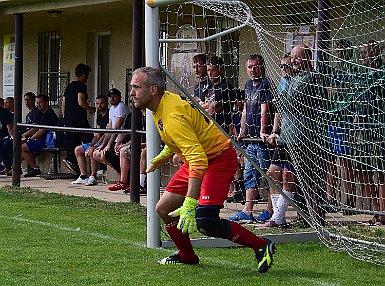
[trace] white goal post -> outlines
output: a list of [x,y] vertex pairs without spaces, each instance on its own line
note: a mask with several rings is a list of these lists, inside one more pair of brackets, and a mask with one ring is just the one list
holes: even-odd
[[[159,67],[159,52],[158,50],[160,39],[154,35],[159,35],[159,20],[158,7],[165,5],[186,3],[191,1],[161,0],[148,0],[145,11],[145,34],[146,66]],[[158,170],[153,173],[148,175],[147,210],[147,247],[154,248],[160,247],[159,219],[155,211],[155,207],[156,203],[159,199],[160,177],[160,172]],[[243,7],[247,12],[247,20],[242,24],[238,26],[205,38],[193,38],[187,39],[181,38],[177,39],[162,39],[161,42],[203,42],[214,39],[243,28],[250,24],[251,18],[251,14],[247,5],[240,1],[231,1],[211,0],[212,3],[225,3],[223,2],[235,3]],[[232,142],[233,146],[244,155],[271,185],[275,185],[276,188],[281,194],[296,210],[304,218],[307,223],[311,225],[311,219],[295,203],[292,199],[288,197],[276,183],[260,169],[259,165],[252,160],[235,140],[224,131],[222,127],[213,120],[214,122]],[[147,163],[158,154],[160,145],[159,136],[152,119],[152,113],[147,109],[146,121]],[[210,116],[199,104],[178,82],[174,80],[171,74],[164,70],[171,80],[178,86],[182,93],[192,101],[204,113],[209,117]]]

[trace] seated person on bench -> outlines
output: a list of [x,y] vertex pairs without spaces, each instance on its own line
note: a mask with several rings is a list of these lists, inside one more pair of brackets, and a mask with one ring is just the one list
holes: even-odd
[[[36,158],[39,154],[43,148],[46,148],[46,137],[49,130],[43,129],[38,129],[31,137],[25,138],[25,142],[22,145],[22,156],[26,161],[31,169],[23,177],[34,177],[40,175],[41,171],[39,167],[36,163]],[[42,125],[52,126],[56,126],[58,122],[58,118],[56,114],[49,104],[49,98],[46,94],[41,94],[36,97],[36,101],[38,109],[43,113],[39,124]]]
[[[97,185],[96,177],[99,166],[99,162],[93,158],[93,153],[96,148],[100,146],[104,139],[103,133],[95,133],[94,137],[90,143],[84,143],[80,145],[75,148],[75,154],[76,158],[80,171],[80,176],[71,184],[83,184],[87,186]],[[107,96],[103,95],[99,95],[96,99],[97,119],[97,128],[105,129],[109,121],[109,117],[108,100]],[[90,157],[91,169],[91,174],[87,179],[86,164],[86,157]]]

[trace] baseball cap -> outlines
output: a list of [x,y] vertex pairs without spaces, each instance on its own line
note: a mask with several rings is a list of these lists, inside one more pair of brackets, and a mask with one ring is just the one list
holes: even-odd
[[115,88],[113,88],[109,90],[107,94],[107,97],[109,97],[113,95],[120,96],[121,96],[121,92],[117,89]]

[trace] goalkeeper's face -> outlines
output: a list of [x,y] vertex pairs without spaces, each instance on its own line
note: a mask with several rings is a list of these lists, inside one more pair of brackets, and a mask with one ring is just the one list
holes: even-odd
[[142,109],[148,108],[151,110],[152,106],[152,102],[157,92],[157,90],[154,85],[150,86],[149,87],[145,85],[146,78],[146,74],[137,73],[139,74],[134,74],[131,81],[131,90],[130,94],[134,103],[135,107]]

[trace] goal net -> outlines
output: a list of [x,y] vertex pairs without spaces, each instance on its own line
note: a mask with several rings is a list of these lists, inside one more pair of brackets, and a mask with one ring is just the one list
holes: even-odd
[[[293,1],[279,0],[257,1],[210,1],[206,0],[160,7],[160,62],[192,96],[202,79],[197,79],[196,71],[193,67],[193,58],[198,54],[205,54],[208,62],[217,55],[224,61],[222,79],[226,78],[231,108],[221,110],[225,129],[235,138],[241,133],[240,122],[245,84],[249,78],[246,67],[247,60],[252,53],[262,55],[275,109],[281,116],[281,135],[287,139],[285,143],[296,173],[296,197],[293,201],[296,208],[303,212],[326,245],[338,251],[345,251],[354,257],[376,263],[385,263],[385,185],[384,97],[385,93],[385,1],[332,1],[313,1],[309,0]],[[309,73],[294,71],[286,80],[287,87],[281,88],[283,71],[294,67],[293,58],[286,64],[282,64],[283,55],[293,53],[293,48],[302,44],[306,50],[312,67]],[[244,207],[241,203],[227,203],[223,215],[230,215]],[[167,89],[180,94],[180,89],[167,78]],[[163,168],[163,178],[169,178],[177,167]],[[234,184],[238,189],[243,176],[241,171]],[[260,196],[267,198],[262,180]],[[246,146],[259,140],[239,141]],[[206,39],[197,41],[171,41],[181,39]],[[273,129],[273,115],[271,117],[269,132]],[[231,118],[231,126],[226,125],[226,118]]]

